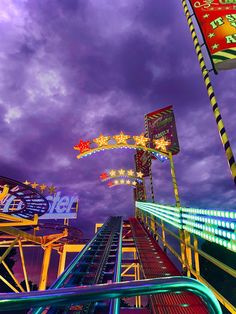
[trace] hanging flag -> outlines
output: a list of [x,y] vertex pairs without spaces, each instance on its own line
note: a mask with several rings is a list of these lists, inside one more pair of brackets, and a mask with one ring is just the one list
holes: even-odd
[[176,154],[180,151],[178,140],[176,127],[174,114],[172,105],[167,107],[163,108],[145,115],[145,124],[146,132],[151,140],[150,143],[150,148],[155,148],[155,144],[154,144],[153,140],[162,139],[169,143],[167,147],[167,151],[171,151],[173,155]]
[[229,69],[236,68],[236,0],[189,0],[189,1],[194,12],[205,42],[207,48],[214,67],[217,70],[225,70]]
[[141,150],[137,150],[135,156],[134,154],[135,160],[135,164],[136,172],[141,172],[143,173],[143,177],[147,177],[149,176],[150,166],[151,161],[150,158],[150,153],[146,151]]

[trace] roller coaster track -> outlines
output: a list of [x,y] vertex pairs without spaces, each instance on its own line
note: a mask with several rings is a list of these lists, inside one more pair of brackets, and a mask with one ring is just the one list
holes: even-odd
[[[72,262],[65,271],[49,289],[67,288],[77,286],[100,284],[110,282],[119,282],[121,248],[122,234],[122,217],[110,217],[90,242],[86,246],[83,250]],[[115,301],[108,300],[107,302],[98,302],[96,303],[92,302],[79,306],[71,304],[62,310],[55,307],[35,309],[30,312],[32,313],[70,313],[71,310],[81,314],[100,313],[102,314],[109,313],[110,309],[117,306]]]
[[[8,215],[12,215],[19,218],[29,219],[33,219],[36,214],[40,216],[46,213],[49,207],[48,200],[47,202],[46,198],[37,191],[29,186],[15,180],[6,177],[0,176],[0,186],[3,190],[5,185],[9,187],[8,193],[6,197],[8,198],[10,211],[7,212]],[[0,209],[3,209],[4,207],[3,203],[0,202]],[[22,204],[18,207],[15,206],[15,202]]]
[[[160,277],[158,278],[173,276],[179,276],[181,275],[179,271],[163,251],[151,235],[136,218],[130,218],[130,223],[141,266],[144,278],[148,279]],[[197,296],[190,292],[183,292],[179,293],[168,293],[155,295],[150,297],[152,313],[166,314],[164,313],[173,314],[181,313],[182,314],[192,313],[205,314],[209,313],[206,304]]]

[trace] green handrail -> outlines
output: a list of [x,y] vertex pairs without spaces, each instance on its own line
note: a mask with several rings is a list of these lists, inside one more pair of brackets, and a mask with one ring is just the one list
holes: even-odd
[[80,304],[108,299],[113,299],[125,297],[130,297],[140,295],[145,295],[175,292],[188,291],[193,293],[202,298],[211,314],[222,314],[222,311],[218,301],[210,289],[196,280],[191,278],[181,277],[169,277],[167,278],[163,278],[142,280],[138,281],[104,284],[80,287],[53,289],[42,291],[38,291],[27,293],[10,293],[0,294],[0,311],[27,309],[40,306],[52,306],[63,307],[68,304]]

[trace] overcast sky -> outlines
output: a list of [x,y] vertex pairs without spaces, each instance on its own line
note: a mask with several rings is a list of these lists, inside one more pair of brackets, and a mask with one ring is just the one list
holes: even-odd
[[[115,168],[133,168],[133,151],[119,150],[106,151],[78,161],[73,147],[81,138],[85,140],[93,139],[101,133],[112,136],[122,131],[131,135],[137,135],[144,131],[143,117],[147,113],[171,104],[174,108],[181,152],[174,158],[182,205],[206,208],[236,208],[236,190],[226,160],[191,38],[180,0],[159,1],[153,0],[49,0],[0,0],[0,127],[1,147],[0,151],[1,175],[22,181],[27,180],[56,186],[64,194],[78,194],[80,201],[78,224],[85,234],[90,234],[96,221],[102,222],[110,215],[122,215],[126,217],[133,215],[133,192],[131,187],[126,186],[109,189],[99,181],[99,175],[105,170]],[[236,134],[235,130],[236,110],[235,84],[236,70],[230,70],[211,77],[233,150],[236,152]],[[156,202],[174,204],[169,165],[155,160],[152,167]],[[203,49],[208,64],[208,57]]]

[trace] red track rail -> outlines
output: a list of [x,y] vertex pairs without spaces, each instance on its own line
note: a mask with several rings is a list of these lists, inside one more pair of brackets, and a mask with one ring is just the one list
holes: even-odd
[[[144,278],[148,279],[160,277],[178,276],[182,275],[179,271],[160,247],[156,241],[144,227],[140,223],[136,218],[129,218],[130,223],[142,270]],[[154,295],[150,297],[151,301],[152,313],[165,314],[205,314],[209,313],[205,304],[200,298],[193,294],[188,292],[182,293],[171,293]]]

